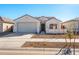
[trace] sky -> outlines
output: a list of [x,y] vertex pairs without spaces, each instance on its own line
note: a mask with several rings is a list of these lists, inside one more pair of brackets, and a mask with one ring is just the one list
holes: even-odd
[[37,17],[42,16],[55,17],[60,20],[62,21],[66,21],[74,18],[79,17],[79,4],[0,4],[0,16],[5,17],[12,18],[10,19],[15,19],[26,14],[36,17],[35,16]]

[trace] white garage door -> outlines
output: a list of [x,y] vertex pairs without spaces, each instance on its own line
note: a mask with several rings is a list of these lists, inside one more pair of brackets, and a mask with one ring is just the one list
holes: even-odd
[[36,33],[37,31],[37,23],[32,23],[30,22],[26,23],[22,22],[24,23],[18,23],[18,32],[22,32],[31,33]]

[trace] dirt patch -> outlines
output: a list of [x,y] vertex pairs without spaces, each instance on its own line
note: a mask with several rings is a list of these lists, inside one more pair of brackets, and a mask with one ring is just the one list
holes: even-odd
[[[52,35],[46,34],[44,35],[38,34],[34,35],[33,34],[32,38],[54,38],[58,39],[69,38],[67,37],[65,36],[67,35],[60,35],[62,34],[58,35],[54,35],[50,34]],[[79,35],[75,35],[74,38],[79,38]]]
[[[67,44],[63,42],[27,42],[23,44],[22,47],[28,47],[41,48],[61,48],[65,46]],[[75,43],[75,48],[79,48],[79,43]],[[70,46],[70,42],[69,44],[68,42],[66,47],[69,47]],[[72,42],[71,45],[72,49],[74,47]]]

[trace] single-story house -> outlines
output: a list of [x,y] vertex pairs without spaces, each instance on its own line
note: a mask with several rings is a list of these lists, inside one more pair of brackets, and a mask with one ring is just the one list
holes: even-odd
[[54,17],[48,17],[44,16],[38,17],[33,17],[29,15],[26,14],[26,15],[20,17],[16,19],[15,18],[14,30],[12,31],[17,32],[31,33],[41,33],[42,32],[54,34],[58,34],[59,32],[59,34],[67,32],[66,31],[66,29],[64,28],[62,28],[61,21],[57,19]]
[[62,23],[66,28],[68,30],[72,32],[79,33],[79,17],[72,19],[64,22]]
[[1,17],[0,15],[0,33],[3,32],[7,32],[12,31],[12,29],[14,22],[10,19],[5,17]]

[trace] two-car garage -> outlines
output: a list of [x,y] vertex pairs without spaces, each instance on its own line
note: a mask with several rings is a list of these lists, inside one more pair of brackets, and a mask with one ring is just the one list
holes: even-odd
[[32,33],[37,33],[37,23],[31,22],[21,22],[17,24],[17,32],[21,32]]
[[12,31],[16,32],[27,33],[39,33],[40,29],[40,21],[39,21],[31,16],[25,15],[25,16],[18,18],[15,22],[14,26],[14,30]]

